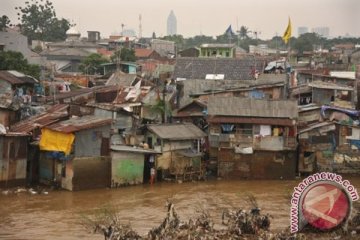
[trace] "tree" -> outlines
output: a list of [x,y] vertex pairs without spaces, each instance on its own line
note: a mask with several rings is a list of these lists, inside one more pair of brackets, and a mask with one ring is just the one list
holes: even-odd
[[123,48],[119,50],[114,52],[114,53],[111,57],[111,61],[115,63],[117,63],[118,59],[120,61],[124,61],[135,62],[136,60],[135,51],[133,49]]
[[247,27],[243,26],[242,25],[239,32],[240,38],[241,39],[249,38],[248,33],[249,33],[249,29]]
[[100,69],[100,65],[104,63],[108,63],[110,61],[101,55],[96,53],[93,53],[84,59],[79,66],[79,70],[83,72],[81,73],[88,74],[97,74],[95,73],[103,74],[102,69]]
[[3,15],[0,19],[0,31],[6,31],[6,27],[7,29],[10,25],[11,27],[10,20],[6,15]]
[[285,48],[285,44],[282,38],[283,37],[278,36],[274,36],[271,40],[268,41],[268,46],[269,48],[278,49],[283,49]]
[[184,37],[181,35],[168,35],[170,36],[166,36],[160,39],[165,40],[175,42],[176,45],[179,50],[183,49],[183,48],[185,41]]
[[299,53],[303,53],[305,51],[311,51],[315,50],[315,46],[320,44],[322,40],[320,36],[319,38],[319,35],[315,33],[307,33],[300,35],[294,42],[294,44],[293,45],[291,40],[290,43],[294,49],[298,50]]
[[40,76],[40,68],[38,65],[30,64],[28,63],[27,59],[25,59],[22,53],[13,51],[5,51],[1,52],[0,50],[0,70],[15,70],[34,77],[38,79]]
[[199,35],[186,39],[185,40],[185,44],[184,48],[188,48],[200,46],[202,44],[209,43],[213,43],[216,41],[210,36]]
[[48,0],[33,0],[25,2],[25,7],[15,7],[16,10],[18,10],[18,18],[21,22],[21,29],[22,33],[28,37],[29,41],[34,39],[46,41],[60,41],[66,39],[66,32],[70,27],[71,25],[68,20],[64,19],[57,19],[53,4]]

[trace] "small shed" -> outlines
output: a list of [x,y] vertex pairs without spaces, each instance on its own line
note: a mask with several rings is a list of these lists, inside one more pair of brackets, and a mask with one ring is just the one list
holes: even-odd
[[155,164],[155,156],[160,153],[150,149],[146,149],[138,147],[134,147],[123,145],[112,145],[111,148],[111,187],[113,188],[130,185],[134,185],[148,182],[150,178],[150,170]]

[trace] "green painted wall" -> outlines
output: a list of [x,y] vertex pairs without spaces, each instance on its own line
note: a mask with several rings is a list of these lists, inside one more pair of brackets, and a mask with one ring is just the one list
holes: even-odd
[[112,157],[112,164],[111,169],[112,167],[111,186],[113,187],[117,187],[125,185],[130,185],[139,184],[143,183],[144,159],[144,154],[140,153],[120,152],[113,152],[111,153]]
[[218,56],[216,57],[233,58],[234,56],[234,49],[232,48],[224,48],[218,47],[220,48],[201,48],[200,51],[200,56],[198,57],[213,57]]

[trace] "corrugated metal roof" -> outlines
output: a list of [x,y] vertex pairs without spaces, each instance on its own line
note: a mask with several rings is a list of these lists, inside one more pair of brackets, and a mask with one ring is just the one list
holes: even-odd
[[261,117],[284,118],[289,118],[293,119],[298,117],[298,110],[296,101],[288,100],[262,100],[249,98],[231,97],[210,97],[208,104],[208,114],[211,115],[230,116],[253,117]]
[[220,123],[218,124],[225,123],[232,123],[236,124],[243,123],[247,123],[265,125],[270,125],[289,126],[293,126],[296,124],[296,120],[292,119],[281,118],[257,117],[244,117],[224,116],[212,116],[208,117],[207,122],[212,123]]
[[46,111],[48,112],[35,116],[31,117],[25,120],[23,120],[11,126],[10,129],[12,132],[16,132],[29,133],[38,127],[41,128],[57,122],[67,117],[68,115],[67,108],[68,110],[68,105],[66,104],[57,104]]
[[27,83],[34,84],[38,82],[36,79],[30,76],[28,76],[16,71],[0,71],[0,80],[3,80],[8,82],[13,85],[20,84],[25,84]]
[[315,110],[320,110],[321,108],[321,107],[317,105],[312,103],[312,104],[298,106],[298,111],[299,113],[302,112],[310,111]]
[[133,152],[137,153],[152,154],[161,154],[161,153],[151,149],[147,149],[136,147],[129,146],[123,145],[112,145],[110,148],[111,150],[116,151]]
[[[198,99],[194,99],[193,101],[185,105],[177,110],[175,115],[173,116],[176,117],[185,117],[198,116],[202,116],[206,115],[202,112],[206,109],[207,105],[207,103],[206,101],[202,101]],[[189,108],[191,109],[188,109]]]
[[89,129],[106,125],[110,125],[112,121],[112,119],[106,118],[102,118],[94,116],[83,116],[85,117],[74,118],[51,125],[46,127],[52,130],[67,133],[75,132],[87,129]]
[[180,140],[197,139],[202,138],[206,136],[206,134],[192,123],[183,123],[181,124],[170,124],[152,125],[148,125],[147,128],[152,132],[158,136],[163,139],[176,140]]
[[106,83],[106,85],[120,85],[125,87],[130,86],[137,77],[137,75],[135,74],[128,74],[120,71],[116,71],[118,72],[113,73]]
[[299,134],[301,134],[315,129],[328,126],[335,125],[335,123],[331,122],[321,122],[317,123],[310,125],[306,128],[299,131]]
[[338,90],[349,91],[353,91],[354,89],[353,87],[343,86],[345,85],[340,85],[335,83],[329,82],[317,81],[313,81],[315,82],[309,83],[309,85],[310,87],[322,89]]
[[11,132],[9,132],[5,134],[0,134],[0,136],[13,137],[25,137],[30,135],[26,133]]
[[[84,88],[78,89],[68,92],[59,93],[55,94],[55,98],[56,101],[64,99],[66,99],[74,97],[78,97],[82,95],[85,95],[95,93],[99,91],[102,91],[113,87],[111,86],[95,86],[97,87],[89,88]],[[46,97],[41,99],[40,101],[50,102],[53,101],[54,97],[54,96],[46,96]]]

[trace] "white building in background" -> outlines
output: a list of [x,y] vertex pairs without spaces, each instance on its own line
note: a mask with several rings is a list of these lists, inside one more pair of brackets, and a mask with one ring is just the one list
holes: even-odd
[[167,35],[169,36],[178,34],[177,33],[177,20],[175,15],[173,11],[172,9],[167,19]]
[[309,32],[308,27],[302,26],[300,27],[298,27],[298,36],[300,36],[301,35]]
[[136,36],[136,31],[133,29],[124,29],[121,34],[122,36],[129,37],[136,37],[137,35]]
[[269,48],[266,44],[260,44],[256,46],[254,45],[249,45],[249,53],[252,54],[256,54],[264,56],[265,55],[277,54],[277,51],[278,50]]
[[312,32],[316,33],[321,36],[327,38],[330,36],[330,32],[329,27],[316,27],[312,29]]

